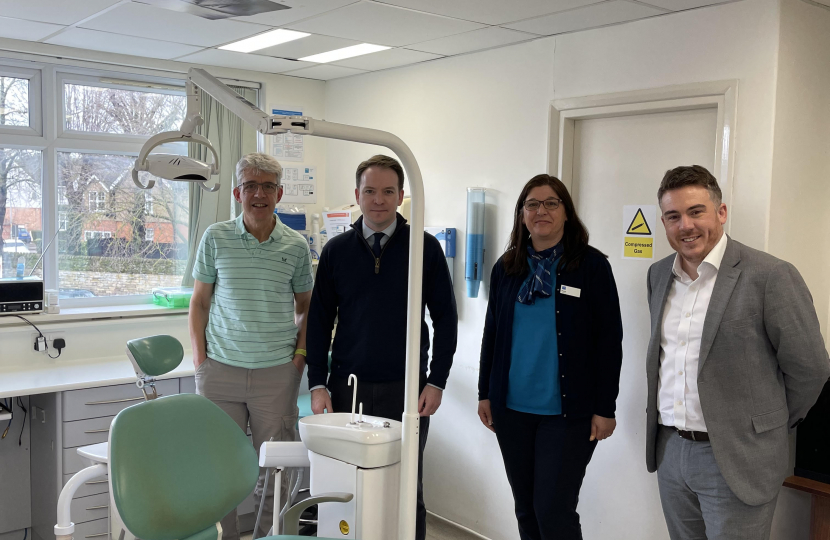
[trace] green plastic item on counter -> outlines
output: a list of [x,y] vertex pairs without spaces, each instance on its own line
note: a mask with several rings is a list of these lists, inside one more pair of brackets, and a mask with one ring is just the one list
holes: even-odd
[[171,308],[182,308],[189,307],[190,300],[193,293],[193,287],[159,287],[152,290],[154,304]]

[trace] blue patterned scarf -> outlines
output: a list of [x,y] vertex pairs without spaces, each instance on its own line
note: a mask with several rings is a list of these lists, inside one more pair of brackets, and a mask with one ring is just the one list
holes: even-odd
[[554,246],[537,253],[530,243],[527,247],[531,268],[535,262],[535,268],[522,285],[517,298],[517,302],[527,305],[534,305],[536,296],[549,297],[553,294],[552,276],[551,273],[556,262],[563,252],[563,247],[561,242]]

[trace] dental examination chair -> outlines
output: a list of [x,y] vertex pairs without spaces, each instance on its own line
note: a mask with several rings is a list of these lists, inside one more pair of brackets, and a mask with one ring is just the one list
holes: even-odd
[[[256,453],[246,435],[226,413],[203,396],[188,394],[161,396],[155,390],[155,378],[173,371],[183,360],[182,344],[172,336],[160,335],[128,341],[127,355],[133,366],[146,401],[123,409],[112,422],[108,442],[78,449],[79,453],[94,464],[75,475],[64,487],[58,502],[58,523],[55,527],[56,540],[71,540],[75,525],[70,520],[69,505],[76,490],[87,480],[108,474],[113,507],[112,520],[122,525],[132,535],[143,540],[221,540],[221,528],[218,522],[254,490],[259,472]],[[306,508],[324,502],[349,502],[353,495],[344,493],[328,493],[306,499],[284,513],[284,540],[307,537],[294,536],[298,532],[300,516]]]

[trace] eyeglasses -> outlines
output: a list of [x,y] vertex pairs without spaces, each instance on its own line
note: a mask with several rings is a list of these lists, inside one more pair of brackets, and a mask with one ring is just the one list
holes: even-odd
[[245,182],[239,186],[245,194],[255,194],[261,186],[264,193],[269,194],[274,194],[279,189],[279,184],[267,182],[265,183],[249,182]]
[[535,212],[539,210],[540,205],[544,205],[545,209],[549,211],[556,210],[560,205],[561,199],[554,198],[550,198],[543,201],[539,201],[534,199],[531,199],[524,201],[523,206],[526,211],[531,212]]

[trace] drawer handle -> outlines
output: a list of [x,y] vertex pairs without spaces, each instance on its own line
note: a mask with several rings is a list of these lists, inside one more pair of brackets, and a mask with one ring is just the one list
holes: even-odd
[[107,536],[110,534],[108,533],[100,533],[98,534],[97,534],[85,536],[85,538],[95,538],[100,537]]
[[107,428],[105,429],[92,430],[84,431],[85,434],[101,433],[105,432],[109,432],[109,428]]
[[[88,402],[84,404],[88,406],[94,405],[111,404],[138,401],[146,399],[142,396],[143,397],[130,398],[114,400],[109,400],[93,402]],[[159,393],[158,396],[163,396],[163,394]]]
[[89,481],[84,484],[88,485],[92,485],[97,484],[106,483],[109,481],[107,480],[100,480],[98,481]]
[[97,506],[86,508],[87,511],[100,509],[104,509],[108,508],[108,505],[100,505],[102,506]]

